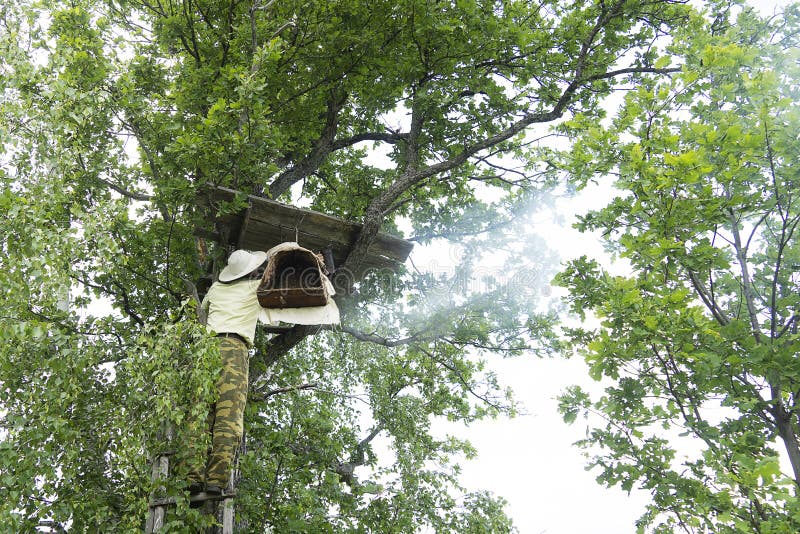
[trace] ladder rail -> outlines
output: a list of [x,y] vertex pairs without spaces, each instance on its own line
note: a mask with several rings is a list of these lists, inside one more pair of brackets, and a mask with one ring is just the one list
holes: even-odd
[[[157,506],[153,507],[149,506],[148,517],[145,526],[145,534],[153,534],[163,528],[165,520],[166,512],[165,506]],[[153,462],[152,477],[153,480],[165,479],[169,473],[169,460],[170,454],[159,454]],[[156,492],[164,487],[155,489]]]

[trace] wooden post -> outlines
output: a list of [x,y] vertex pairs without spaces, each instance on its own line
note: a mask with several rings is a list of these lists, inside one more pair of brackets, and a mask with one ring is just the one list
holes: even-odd
[[[152,534],[163,528],[166,514],[166,504],[148,505],[148,517],[145,524],[145,534]],[[169,459],[171,452],[160,452],[154,459],[152,469],[152,479],[154,482],[160,479],[166,479],[169,474]],[[171,424],[168,424],[165,433],[166,442],[171,445],[172,440],[174,436],[174,430]],[[158,492],[164,489],[162,485],[154,490],[154,494],[151,498],[152,501]]]
[[246,436],[243,435],[229,476],[228,487],[232,489],[232,493],[222,500],[222,509],[220,514],[221,530],[221,534],[234,534],[235,528],[235,507],[234,498],[239,479],[238,463],[239,459],[246,449]]
[[[145,534],[152,534],[163,527],[164,523],[166,508],[166,504],[154,505],[148,506],[148,516],[145,528]],[[152,472],[152,479],[156,480],[160,478],[166,477],[169,471],[169,455],[157,455],[153,463]]]
[[223,502],[223,513],[222,530],[222,534],[233,534],[234,530],[234,503],[233,498],[226,498]]

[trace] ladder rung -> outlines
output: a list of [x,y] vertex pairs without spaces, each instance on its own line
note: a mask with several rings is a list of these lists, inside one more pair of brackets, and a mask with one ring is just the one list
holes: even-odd
[[[189,500],[191,502],[195,502],[232,499],[236,494],[235,492],[216,494],[212,494],[204,492],[190,495]],[[152,500],[149,504],[149,508],[155,508],[160,506],[173,505],[177,502],[177,497],[167,497],[165,498]]]

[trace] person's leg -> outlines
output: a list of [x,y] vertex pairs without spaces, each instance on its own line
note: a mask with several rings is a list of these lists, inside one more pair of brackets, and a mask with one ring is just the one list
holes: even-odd
[[[197,401],[195,410],[190,410],[184,423],[184,444],[176,449],[175,462],[173,473],[187,481],[188,487],[192,493],[202,491],[205,484],[207,463],[211,450],[211,435],[214,424],[216,408],[214,404],[209,405],[206,401]],[[207,411],[204,417],[198,408],[205,407]]]
[[216,404],[216,410],[212,433],[212,450],[206,472],[206,486],[215,486],[221,489],[227,486],[235,454],[243,434],[243,419],[248,387],[248,348],[238,340],[222,337],[220,344],[220,354],[222,362],[222,372],[218,382],[219,397]]
[[201,491],[205,484],[206,476],[206,468],[208,459],[211,452],[211,441],[210,437],[215,423],[216,406],[212,404],[209,408],[209,412],[206,419],[206,431],[205,435],[199,436],[195,436],[186,443],[186,457],[182,459],[183,467],[189,471],[186,477],[190,491],[195,492]]

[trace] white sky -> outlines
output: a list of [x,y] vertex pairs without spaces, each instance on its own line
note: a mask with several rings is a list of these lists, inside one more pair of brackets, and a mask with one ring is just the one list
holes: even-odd
[[[600,386],[589,378],[586,366],[580,358],[565,359],[561,358],[545,359],[529,356],[504,359],[499,356],[488,356],[489,365],[498,375],[502,385],[511,387],[525,414],[512,419],[502,418],[475,423],[469,426],[439,423],[434,428],[438,431],[469,439],[479,453],[474,461],[462,461],[462,482],[469,490],[488,490],[508,500],[507,512],[521,533],[563,534],[590,532],[594,534],[622,534],[635,532],[634,522],[644,511],[649,495],[635,491],[630,495],[618,489],[606,489],[596,483],[594,474],[585,470],[586,459],[573,443],[584,436],[585,424],[566,425],[558,414],[556,397],[570,385],[579,384],[589,391],[600,391]],[[539,225],[531,231],[546,236],[549,244],[557,247],[563,261],[585,254],[597,258],[606,257],[599,238],[589,234],[582,234],[571,228],[576,215],[605,205],[615,194],[606,187],[592,186],[576,197],[560,199],[554,207],[543,211]],[[413,258],[417,268],[424,268],[426,251],[416,248]],[[444,267],[442,258],[451,256],[436,250],[436,268]],[[557,224],[556,212],[562,221]]]

